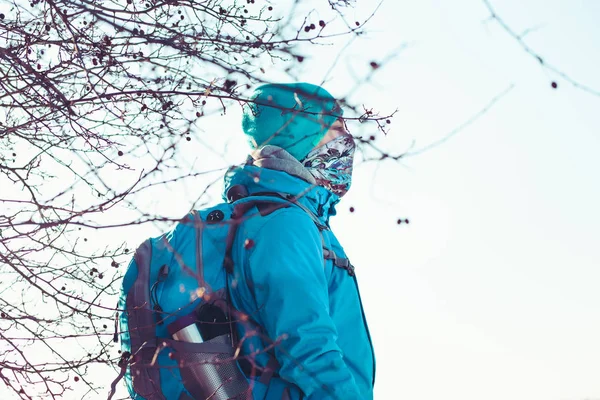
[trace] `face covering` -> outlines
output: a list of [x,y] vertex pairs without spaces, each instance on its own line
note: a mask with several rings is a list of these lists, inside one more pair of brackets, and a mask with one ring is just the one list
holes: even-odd
[[315,179],[317,184],[325,188],[341,197],[349,190],[351,184],[352,176],[353,161],[355,149],[355,143],[352,137],[348,135],[343,135],[335,138],[321,146],[314,149],[308,154],[302,163],[309,172]]

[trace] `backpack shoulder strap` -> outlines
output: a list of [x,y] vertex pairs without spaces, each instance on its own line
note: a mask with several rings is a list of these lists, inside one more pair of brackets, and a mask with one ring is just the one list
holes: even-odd
[[308,214],[311,219],[315,224],[320,231],[328,230],[329,229],[326,225],[322,224],[318,217],[307,207],[298,201],[298,197],[290,194],[279,192],[257,192],[248,196],[258,196],[273,197],[284,200],[298,207]]
[[261,216],[266,216],[280,209],[290,207],[290,203],[277,200],[252,199],[234,203],[233,213],[229,222],[230,226],[226,238],[226,250],[223,265],[228,273],[233,273],[233,260],[231,256],[233,246],[238,228],[243,221],[245,216],[252,208],[257,207]]

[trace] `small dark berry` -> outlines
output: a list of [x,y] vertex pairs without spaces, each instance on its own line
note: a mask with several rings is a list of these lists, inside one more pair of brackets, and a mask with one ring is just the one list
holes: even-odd
[[558,85],[557,82],[553,81],[551,84],[551,86],[553,89],[557,89]]
[[3,20],[5,18],[5,14],[1,13],[0,14],[0,20]]
[[315,24],[311,24],[310,27],[311,31],[313,29],[317,29],[316,28]]
[[310,30],[310,26],[305,26],[304,30],[305,32],[309,32]]
[[270,5],[268,8],[269,11],[272,11],[273,9],[272,5],[271,7]]
[[320,19],[319,24],[321,27],[325,27],[326,24],[325,23],[322,19],[321,21]]
[[374,141],[376,139],[374,135],[372,135],[368,138],[372,141]]
[[188,135],[188,137],[186,137],[186,141],[191,141],[191,139]]
[[244,248],[247,249],[251,249],[254,245],[255,244],[253,240],[251,239],[246,239],[244,243]]
[[355,208],[354,207],[350,207],[349,210],[352,214],[355,210]]
[[360,26],[360,24],[357,20],[355,23],[356,26]]
[[77,376],[75,376],[74,379],[75,382],[79,381],[79,377]]
[[123,151],[118,151],[118,156],[123,156],[124,152],[123,154]]

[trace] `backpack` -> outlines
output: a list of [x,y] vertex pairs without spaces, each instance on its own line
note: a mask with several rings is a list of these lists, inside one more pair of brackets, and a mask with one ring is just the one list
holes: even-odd
[[[290,207],[293,203],[305,210],[317,224],[317,218],[290,195],[271,194],[247,196],[242,187],[242,195],[234,195],[233,201],[202,210],[194,210],[181,220],[170,232],[144,241],[135,252],[124,277],[118,306],[121,344],[120,375],[112,384],[109,399],[114,395],[117,382],[124,377],[131,398],[136,400],[231,399],[252,400],[250,381],[242,371],[237,360],[235,331],[233,327],[235,313],[228,299],[229,294],[228,275],[234,271],[231,253],[238,226],[245,218],[265,216],[281,208]],[[176,331],[183,332],[186,327],[195,323],[201,333],[201,340],[177,340]],[[267,385],[278,365],[273,356],[259,380]]]

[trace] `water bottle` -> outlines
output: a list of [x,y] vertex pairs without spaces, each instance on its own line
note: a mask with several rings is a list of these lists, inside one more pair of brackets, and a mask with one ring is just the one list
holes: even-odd
[[[231,354],[223,353],[205,353],[177,352],[178,358],[182,364],[180,371],[184,386],[194,399],[199,400],[209,399],[214,400],[252,400],[248,382],[244,374],[240,369],[238,364]],[[227,319],[221,309],[217,306],[206,304],[198,311],[182,317],[167,326],[168,330],[174,340],[192,343],[209,343],[230,344],[230,339]]]

